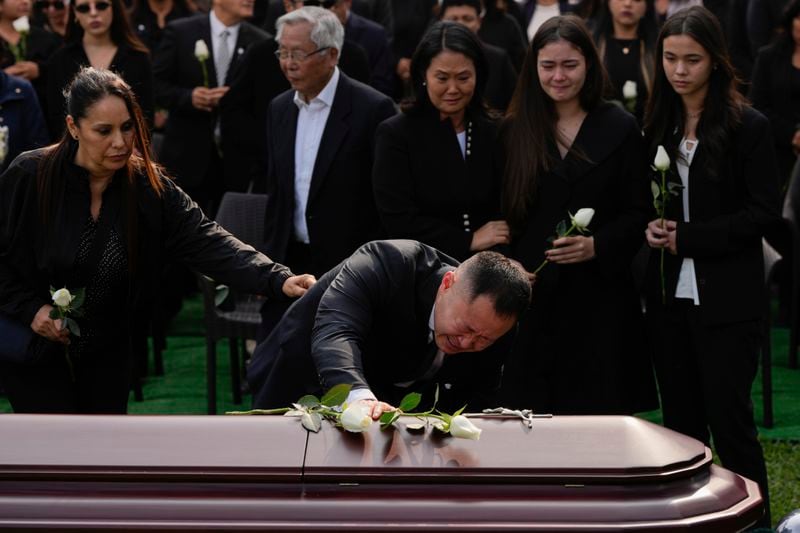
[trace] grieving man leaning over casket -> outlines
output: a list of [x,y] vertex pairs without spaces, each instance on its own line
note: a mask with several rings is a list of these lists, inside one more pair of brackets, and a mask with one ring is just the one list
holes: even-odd
[[368,402],[376,419],[409,392],[420,392],[430,404],[435,386],[439,385],[439,408],[452,411],[468,404],[470,411],[493,406],[505,357],[509,349],[518,317],[529,306],[531,290],[527,275],[499,253],[481,251],[461,264],[439,251],[413,240],[371,241],[326,274],[290,308],[268,338],[257,347],[248,370],[254,408],[286,407],[306,394],[319,394],[340,383],[353,385],[348,402]]

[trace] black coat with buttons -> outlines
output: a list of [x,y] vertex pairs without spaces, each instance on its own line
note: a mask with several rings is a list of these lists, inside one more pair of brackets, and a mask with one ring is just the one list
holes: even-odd
[[382,123],[377,132],[375,164],[373,170],[373,185],[377,207],[382,221],[390,237],[414,239],[434,247],[460,260],[464,260],[473,253],[470,249],[473,233],[487,222],[500,219],[499,201],[502,166],[498,148],[496,124],[485,116],[467,117],[467,148],[463,156],[452,122],[448,119],[443,121],[431,113],[422,113],[396,115]]

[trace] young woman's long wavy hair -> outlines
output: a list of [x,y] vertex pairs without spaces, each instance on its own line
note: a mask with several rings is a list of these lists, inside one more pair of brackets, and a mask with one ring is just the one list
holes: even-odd
[[653,90],[646,109],[644,128],[651,155],[656,153],[658,145],[664,145],[672,160],[676,161],[677,145],[673,138],[679,139],[685,128],[685,110],[682,98],[675,92],[667,78],[663,65],[664,40],[670,36],[687,35],[697,42],[710,56],[712,67],[702,113],[697,126],[696,133],[706,154],[706,171],[712,176],[716,176],[731,134],[740,125],[742,112],[747,103],[737,88],[738,80],[729,56],[722,29],[716,17],[704,7],[694,6],[677,13],[667,20],[661,30],[656,47],[656,66]]
[[[166,174],[152,159],[150,154],[149,131],[137,100],[130,86],[118,75],[108,70],[84,67],[75,77],[64,91],[67,112],[77,125],[86,117],[91,107],[104,98],[110,96],[122,99],[134,124],[133,152],[124,168],[116,173],[124,173],[124,190],[125,204],[123,208],[126,212],[127,246],[129,261],[129,268],[134,269],[135,265],[137,234],[137,175],[145,175],[150,187],[159,197],[163,189],[162,177]],[[37,185],[40,219],[45,232],[45,241],[53,237],[59,201],[63,197],[66,184],[65,171],[78,148],[78,143],[66,127],[64,133],[57,143],[46,148],[37,173]]]
[[506,156],[505,182],[503,187],[502,204],[504,217],[514,229],[518,229],[526,222],[529,207],[535,199],[540,174],[548,172],[552,168],[553,162],[548,154],[548,146],[555,144],[558,139],[556,128],[558,118],[554,103],[542,88],[537,69],[539,51],[548,44],[560,41],[566,41],[582,53],[586,63],[586,78],[579,94],[580,106],[588,112],[599,106],[608,87],[608,78],[593,41],[583,21],[574,15],[552,17],[539,28],[529,48],[502,127]]

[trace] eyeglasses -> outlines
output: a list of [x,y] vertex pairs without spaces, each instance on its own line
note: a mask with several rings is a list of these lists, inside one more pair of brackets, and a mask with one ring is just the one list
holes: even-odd
[[[83,14],[88,14],[91,10],[92,2],[83,4],[77,5],[76,4],[74,8],[76,12]],[[96,11],[104,11],[111,7],[111,3],[106,1],[101,0],[93,3]]]
[[66,6],[65,2],[62,0],[37,0],[34,4],[35,9],[43,11],[51,7],[59,11],[64,10]]
[[323,47],[309,53],[304,52],[301,50],[293,50],[291,51],[283,49],[277,50],[274,53],[275,57],[280,60],[286,60],[288,59],[300,63],[305,61],[312,56],[330,49],[332,47]]

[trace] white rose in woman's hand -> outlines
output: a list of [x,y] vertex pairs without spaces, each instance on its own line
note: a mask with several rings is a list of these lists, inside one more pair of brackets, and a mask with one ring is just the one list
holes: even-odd
[[658,145],[657,152],[654,161],[654,167],[659,171],[663,172],[667,171],[670,167],[670,159],[665,149],[662,145]]
[[23,34],[24,33],[28,33],[30,30],[30,25],[29,20],[27,16],[23,16],[14,20],[12,23],[13,28],[19,33]]
[[570,215],[571,221],[575,225],[577,229],[582,230],[586,229],[590,223],[594,215],[595,210],[591,208],[580,208],[574,215]]
[[67,308],[72,301],[73,301],[74,297],[67,288],[62,288],[55,291],[52,296],[52,299],[56,306],[63,308]]

